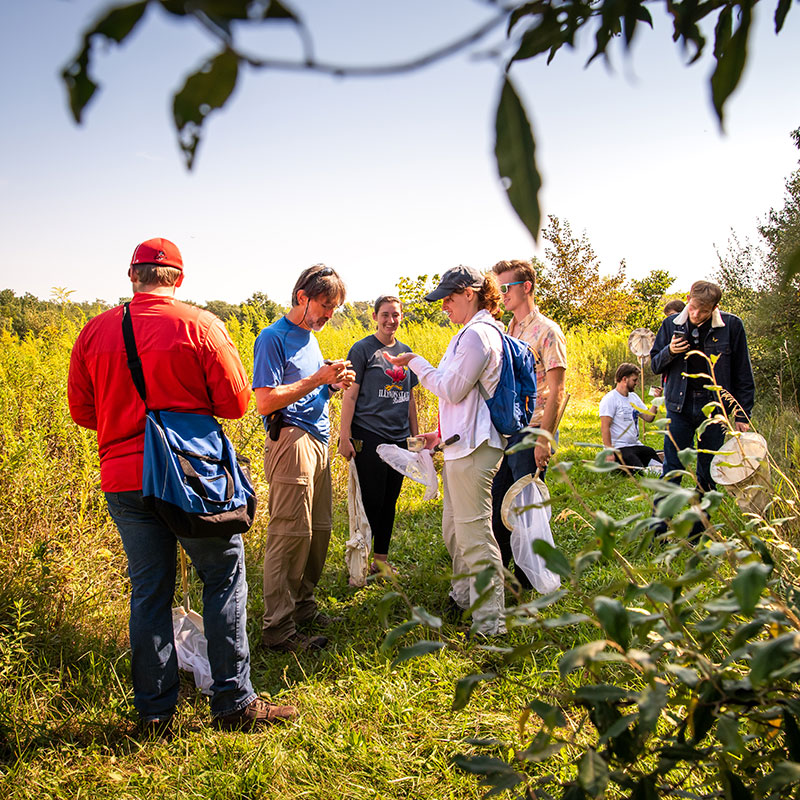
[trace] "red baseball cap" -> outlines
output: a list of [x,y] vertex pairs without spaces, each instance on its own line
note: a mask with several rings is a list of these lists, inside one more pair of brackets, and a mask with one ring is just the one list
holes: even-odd
[[131,261],[131,265],[142,264],[173,267],[183,272],[183,262],[180,252],[175,244],[165,238],[154,238],[139,244],[135,249]]

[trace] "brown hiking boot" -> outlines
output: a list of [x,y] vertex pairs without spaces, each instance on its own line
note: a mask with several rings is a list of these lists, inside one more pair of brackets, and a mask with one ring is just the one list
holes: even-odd
[[215,728],[223,730],[238,730],[247,732],[259,727],[278,722],[285,722],[295,719],[299,713],[294,706],[274,704],[257,697],[245,707],[236,713],[213,718],[213,724]]
[[316,635],[310,636],[296,631],[292,636],[280,642],[272,644],[268,643],[262,641],[262,648],[280,652],[303,652],[324,649],[328,643],[328,638],[321,635]]

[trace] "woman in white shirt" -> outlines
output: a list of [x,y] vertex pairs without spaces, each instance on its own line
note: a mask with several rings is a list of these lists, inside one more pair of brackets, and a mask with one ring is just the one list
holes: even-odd
[[502,352],[500,295],[495,276],[490,273],[485,276],[475,268],[459,266],[445,272],[437,288],[424,298],[430,302],[441,299],[443,310],[454,324],[465,326],[451,340],[437,369],[419,355],[409,352],[388,359],[394,364],[409,367],[418,377],[421,384],[439,397],[439,431],[425,434],[427,447],[432,448],[442,440],[447,441],[457,434],[459,439],[444,449],[443,537],[452,559],[454,576],[467,575],[453,579],[449,598],[462,611],[472,606],[478,598],[474,576],[488,565],[495,569],[488,600],[473,612],[473,629],[486,636],[505,632],[503,571],[501,555],[491,528],[491,485],[505,449],[505,441],[492,424],[488,407],[478,387],[479,381],[489,398],[493,395],[499,381]]

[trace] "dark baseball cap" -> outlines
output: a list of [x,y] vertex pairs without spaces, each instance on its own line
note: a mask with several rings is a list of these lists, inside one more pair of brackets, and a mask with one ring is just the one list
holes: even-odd
[[484,274],[476,268],[460,265],[446,271],[442,276],[438,286],[423,299],[429,302],[440,300],[454,292],[459,292],[467,288],[480,288],[484,283]]

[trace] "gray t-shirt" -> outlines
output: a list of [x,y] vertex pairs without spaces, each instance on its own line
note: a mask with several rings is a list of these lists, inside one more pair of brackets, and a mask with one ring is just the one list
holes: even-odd
[[415,374],[406,367],[396,367],[383,357],[383,351],[395,356],[411,350],[408,346],[397,340],[393,346],[384,346],[374,334],[357,341],[351,348],[348,355],[356,374],[355,382],[359,384],[359,391],[352,423],[390,441],[399,441],[410,435],[408,414],[411,389],[419,382]]

